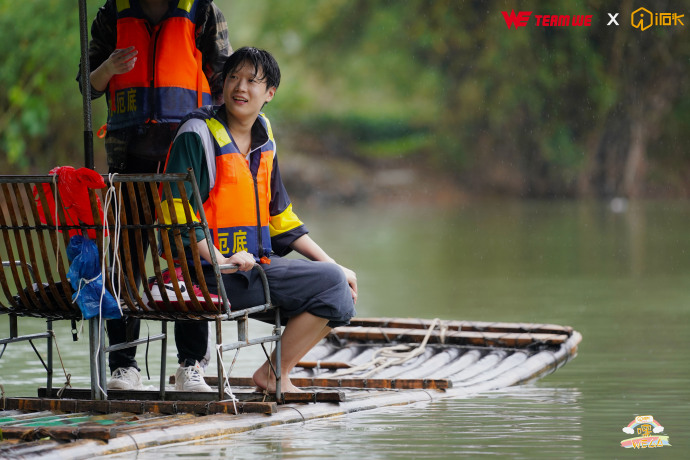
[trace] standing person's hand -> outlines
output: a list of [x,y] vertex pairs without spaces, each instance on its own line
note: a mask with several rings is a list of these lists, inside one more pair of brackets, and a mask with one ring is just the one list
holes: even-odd
[[90,77],[91,86],[98,91],[105,91],[111,78],[115,75],[129,72],[133,69],[137,60],[137,56],[138,52],[133,45],[129,47],[115,50],[111,54],[97,69],[91,72]]
[[106,61],[105,60],[106,71],[112,75],[127,73],[133,69],[137,59],[136,57],[138,52],[133,45],[127,48],[119,49],[114,50]]

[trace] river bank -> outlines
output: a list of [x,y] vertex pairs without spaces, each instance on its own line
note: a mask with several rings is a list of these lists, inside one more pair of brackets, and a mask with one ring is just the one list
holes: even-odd
[[379,161],[300,153],[292,151],[287,152],[283,149],[280,153],[280,167],[283,180],[292,199],[297,202],[312,206],[323,206],[331,204],[348,205],[367,203],[406,203],[448,205],[460,204],[469,200],[469,195],[451,175],[424,165],[407,160],[395,161]]

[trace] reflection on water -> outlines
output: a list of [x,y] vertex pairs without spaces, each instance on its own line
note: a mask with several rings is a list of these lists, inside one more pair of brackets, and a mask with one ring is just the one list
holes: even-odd
[[[312,236],[344,265],[357,270],[360,288],[359,315],[553,323],[572,326],[584,335],[577,359],[533,385],[467,398],[379,410],[299,425],[270,428],[200,445],[177,446],[140,454],[138,458],[162,452],[167,456],[331,458],[346,456],[368,458],[448,458],[456,456],[503,455],[519,458],[623,458],[635,454],[620,447],[624,427],[637,415],[654,415],[670,437],[672,448],[655,449],[654,456],[685,458],[690,438],[690,293],[690,258],[688,228],[690,205],[683,202],[631,203],[626,213],[612,213],[605,204],[576,202],[483,202],[456,209],[392,207],[296,210],[312,230]],[[44,379],[28,345],[10,345],[0,363],[0,380],[10,395],[31,394]],[[59,324],[58,338],[63,358],[75,384],[88,386],[87,342],[71,343],[68,324]],[[260,350],[242,352],[235,375],[248,375],[262,358]],[[149,355],[153,382],[158,368],[159,346],[152,345]],[[41,321],[25,320],[20,326],[38,331]],[[168,349],[169,362],[176,362],[173,344]],[[0,333],[8,334],[6,321],[0,318]],[[160,329],[155,323],[148,323],[152,335]],[[56,386],[65,379],[56,370]],[[228,325],[224,333],[232,338],[233,328]],[[138,355],[143,368],[143,346]]]

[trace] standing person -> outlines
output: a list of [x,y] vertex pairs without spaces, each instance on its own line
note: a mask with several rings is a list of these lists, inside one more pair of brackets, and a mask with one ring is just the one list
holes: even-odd
[[[244,308],[265,302],[259,274],[252,267],[261,261],[268,280],[271,298],[279,308],[287,323],[282,337],[281,388],[283,392],[301,391],[291,383],[288,375],[300,359],[334,327],[347,324],[355,312],[354,305],[357,295],[357,280],[354,272],[339,265],[311,239],[305,226],[296,215],[281,179],[275,142],[269,121],[260,109],[274,97],[280,81],[280,70],[272,55],[263,50],[245,47],[233,52],[223,67],[223,105],[201,108],[183,119],[170,151],[165,172],[184,172],[193,168],[205,214],[214,240],[213,249],[219,264],[236,264],[240,270],[224,270],[222,280],[233,308]],[[187,366],[200,360],[208,353],[208,329],[195,323],[177,322],[174,328],[181,366]],[[252,376],[259,388],[275,391],[275,380],[267,360]],[[210,263],[211,257],[203,232],[198,231],[196,235],[202,257]],[[210,291],[218,290],[211,266],[206,266],[205,279]],[[282,258],[293,249],[310,260]],[[191,203],[193,191],[186,190]]]
[[[222,101],[222,83],[220,73],[224,62],[231,51],[225,17],[211,0],[108,0],[99,10],[92,24],[89,51],[92,99],[106,94],[108,108],[107,129],[105,140],[109,172],[137,174],[161,172],[168,149],[181,119],[194,108]],[[108,389],[142,389],[143,385],[136,359],[136,347],[109,353],[109,365],[112,376],[108,383]],[[130,318],[126,320],[108,320],[107,327],[110,345],[138,338],[140,326],[139,319]],[[190,386],[187,391],[210,389],[201,380],[196,387]],[[130,201],[125,197],[125,206]]]

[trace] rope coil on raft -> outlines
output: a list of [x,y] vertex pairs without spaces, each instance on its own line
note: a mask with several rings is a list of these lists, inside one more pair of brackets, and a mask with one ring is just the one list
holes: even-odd
[[[330,377],[333,378],[365,371],[373,367],[374,368],[362,375],[361,378],[369,378],[381,371],[389,367],[403,364],[424,353],[426,346],[433,331],[439,326],[441,333],[443,338],[449,326],[436,317],[431,323],[424,338],[417,348],[404,344],[399,344],[379,349],[373,355],[371,360],[363,364],[338,371]],[[381,330],[384,334],[386,332]]]

